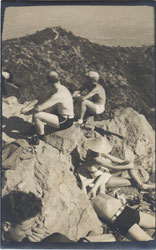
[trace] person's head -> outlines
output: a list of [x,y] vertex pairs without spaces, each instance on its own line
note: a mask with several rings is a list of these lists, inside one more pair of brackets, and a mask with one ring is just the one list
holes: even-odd
[[40,198],[38,198],[32,193],[31,192],[27,193],[20,191],[11,191],[11,192],[2,198],[2,203],[1,201],[2,207],[2,233],[4,240],[19,242],[21,242],[23,239],[32,234],[32,228],[33,228],[38,217],[41,213],[42,207],[42,203]]
[[13,82],[13,74],[8,70],[3,70],[2,73],[2,78],[7,81],[9,82]]
[[51,85],[55,86],[55,84],[57,84],[60,80],[60,79],[57,72],[55,71],[50,71],[49,73],[48,71],[47,78],[48,81]]
[[90,71],[85,74],[85,76],[92,82],[90,83],[95,83],[99,81],[99,74],[98,73],[93,71]]

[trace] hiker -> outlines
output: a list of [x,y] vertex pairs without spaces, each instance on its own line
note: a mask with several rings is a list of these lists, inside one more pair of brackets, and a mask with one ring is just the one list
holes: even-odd
[[41,104],[36,104],[33,109],[34,109],[35,113],[33,116],[33,121],[35,125],[36,130],[37,134],[36,132],[32,137],[40,139],[44,139],[44,135],[45,133],[44,129],[44,125],[47,124],[50,126],[61,130],[66,129],[72,126],[73,122],[74,114],[73,101],[72,96],[68,89],[63,85],[61,84],[60,79],[56,71],[50,71],[47,76],[47,79],[49,83],[49,92],[53,92],[51,96],[48,100]]
[[128,206],[122,204],[121,200],[115,198],[105,194],[98,194],[91,202],[93,207],[99,217],[105,221],[110,223],[123,234],[128,233],[134,240],[139,241],[147,241],[154,240],[140,227],[147,228],[155,229],[155,217],[149,214],[142,212],[139,211]]
[[[134,166],[133,162],[124,161],[116,157],[111,155],[112,147],[109,142],[105,137],[97,137],[92,139],[88,139],[87,143],[88,151],[84,163],[77,169],[77,173],[78,173],[82,182],[83,189],[85,190],[87,186],[93,186],[89,194],[90,198],[94,198],[98,190],[101,193],[105,192],[105,187],[115,187],[130,186],[131,184],[130,177],[140,189],[145,190],[154,189],[156,184],[149,184],[143,183],[139,175],[138,170]],[[120,177],[124,170],[128,170],[129,175],[129,179]],[[144,169],[140,167],[141,172],[145,177],[147,182],[148,173]],[[96,185],[94,185],[94,181],[97,181]]]
[[81,108],[80,115],[78,120],[78,124],[83,124],[84,114],[85,116],[86,111],[90,111],[88,112],[93,115],[102,114],[105,110],[106,96],[105,91],[101,84],[99,84],[99,75],[97,72],[91,71],[85,75],[87,80],[88,80],[88,89],[90,89],[90,92],[86,95],[82,96],[80,92],[81,90],[81,93],[84,89],[85,88],[81,88],[80,91],[74,91],[73,96],[75,99],[76,100],[80,102]]
[[2,206],[2,215],[1,220],[2,224],[2,243],[16,242],[20,242],[24,243],[31,242],[72,242],[67,237],[59,233],[55,233],[51,235],[43,224],[42,219],[42,204],[41,199],[36,197],[32,192],[26,193],[22,191],[12,191],[3,197],[1,202]]

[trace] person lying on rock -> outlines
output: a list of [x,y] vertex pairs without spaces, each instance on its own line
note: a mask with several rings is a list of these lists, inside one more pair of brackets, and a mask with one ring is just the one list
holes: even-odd
[[149,228],[154,229],[155,227],[155,217],[149,214],[142,212],[139,211],[128,206],[122,204],[121,200],[115,198],[105,194],[98,194],[92,201],[91,199],[91,203],[95,211],[99,217],[100,218],[105,221],[110,223],[123,234],[125,235],[126,233],[133,239],[137,241],[148,241],[153,240],[141,227],[149,229]]
[[88,80],[90,92],[86,95],[82,96],[79,92],[85,89],[81,87],[80,91],[76,91],[73,94],[73,98],[74,96],[75,100],[79,101],[81,105],[81,109],[80,114],[78,121],[78,124],[83,124],[84,114],[85,116],[86,111],[89,111],[90,114],[94,115],[103,113],[105,109],[106,97],[105,91],[101,84],[99,84],[99,75],[97,72],[91,71],[85,75],[87,80]]
[[[84,162],[77,170],[81,180],[85,189],[89,184],[94,186],[93,187],[90,192],[91,197],[94,198],[99,187],[102,192],[102,188],[105,193],[105,187],[114,187],[131,186],[131,179],[119,177],[124,172],[122,171],[128,170],[129,176],[136,184],[139,188],[144,190],[155,189],[155,184],[147,184],[143,183],[139,175],[138,169],[135,168],[133,162],[124,161],[116,157],[111,155],[112,148],[108,140],[104,137],[96,137],[98,138],[88,139],[88,149],[86,158]],[[147,172],[141,167],[142,174],[149,176]],[[94,181],[97,177],[98,179],[95,186],[93,185]]]
[[42,204],[41,199],[36,197],[32,192],[27,193],[22,191],[12,191],[3,197],[1,202],[2,208],[1,212],[2,238],[2,245],[7,247],[9,243],[18,242],[26,243],[33,242],[72,242],[67,237],[59,233],[55,233],[51,235],[50,234],[45,226],[44,226],[42,218]]
[[[53,71],[50,71],[47,76],[47,79],[49,83],[49,92],[52,92],[51,96],[48,100],[41,104],[36,104],[33,110],[37,112],[33,115],[33,121],[35,125],[37,133],[32,136],[34,137],[37,142],[36,138],[40,139],[44,139],[44,135],[45,133],[44,129],[44,125],[47,124],[52,127],[55,128],[62,130],[71,127],[73,123],[74,113],[73,101],[72,96],[70,92],[65,86],[61,84],[60,79],[57,72]],[[53,111],[48,112],[46,111],[48,109]],[[53,113],[55,112],[56,114]]]

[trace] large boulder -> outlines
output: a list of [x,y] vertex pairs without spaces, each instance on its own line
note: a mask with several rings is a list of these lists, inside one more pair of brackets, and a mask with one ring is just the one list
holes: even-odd
[[79,128],[81,127],[76,127],[74,124],[73,126],[67,129],[60,131],[56,131],[51,133],[47,135],[46,136],[46,142],[55,148],[57,148],[60,152],[61,150],[64,154],[68,153],[71,153],[77,146],[77,145],[81,144],[81,141],[84,140],[83,131]]
[[116,111],[114,115],[114,119],[96,122],[96,125],[114,133],[115,133],[124,137],[123,140],[116,136],[110,136],[110,141],[113,147],[112,154],[120,157],[120,158],[129,160],[134,162],[135,165],[140,165],[149,172],[155,172],[155,133],[151,126],[147,121],[145,117],[137,112],[131,108],[121,108]]
[[27,102],[23,104],[24,105],[20,104],[19,103],[16,97],[15,96],[11,96],[7,98],[3,98],[2,107],[2,139],[6,142],[8,143],[14,141],[14,140],[19,138],[20,131],[21,132],[22,132],[30,128],[31,126],[32,119],[32,115],[27,115],[21,114],[21,109],[29,103]]
[[63,233],[71,239],[77,241],[80,237],[84,237],[91,229],[101,235],[102,231],[102,226],[87,197],[78,186],[76,178],[71,170],[70,171],[72,165],[70,156],[61,153],[50,145],[41,142],[40,145],[34,148],[33,156],[29,159],[21,159],[20,156],[17,160],[15,169],[4,170],[3,196],[12,190],[19,190],[28,192],[32,192],[42,199],[43,205],[43,214],[45,217],[45,223],[50,233],[57,232]]

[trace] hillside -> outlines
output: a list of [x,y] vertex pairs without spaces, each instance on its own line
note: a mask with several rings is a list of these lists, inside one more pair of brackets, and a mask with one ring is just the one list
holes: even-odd
[[[49,28],[31,35],[15,39],[8,40],[3,42],[2,57],[2,65],[13,73],[14,83],[21,88],[19,100],[22,104],[24,102],[40,96],[45,97],[48,95],[48,91],[46,77],[48,70],[54,69],[60,73],[62,83],[66,85],[72,92],[80,86],[84,85],[84,73],[88,70],[94,70],[99,72],[101,77],[101,84],[105,87],[107,96],[107,111],[113,113],[117,107],[132,107],[137,111],[145,116],[152,126],[154,127],[154,111],[153,113],[149,110],[154,107],[154,94],[155,74],[154,51],[154,47],[148,47],[144,46],[140,48],[130,47],[125,48],[101,46],[83,38],[74,36],[72,32],[68,32],[59,27],[54,28]],[[103,115],[102,119],[106,118]]]

